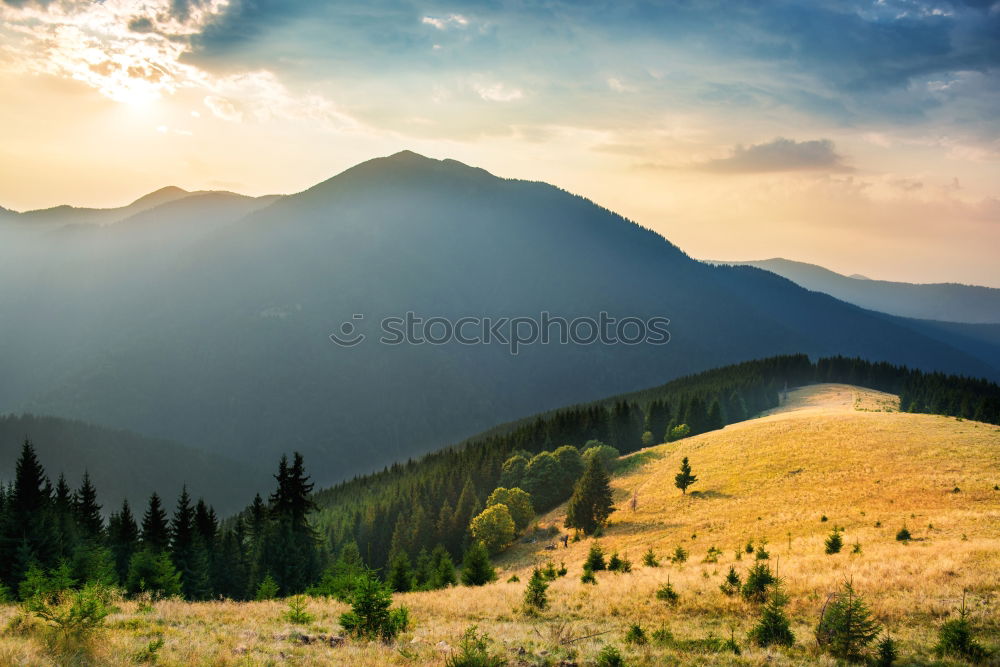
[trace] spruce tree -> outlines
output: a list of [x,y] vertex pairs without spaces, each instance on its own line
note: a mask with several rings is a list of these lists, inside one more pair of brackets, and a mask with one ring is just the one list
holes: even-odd
[[405,551],[395,553],[390,562],[389,571],[386,582],[394,592],[407,592],[413,590],[413,583],[414,575],[410,560]]
[[0,529],[0,581],[13,590],[21,580],[32,563],[36,562],[45,568],[54,567],[58,555],[59,547],[49,509],[51,489],[31,442],[26,439],[16,464],[14,481],[5,503],[5,520]]
[[675,486],[680,489],[681,489],[683,494],[686,494],[686,489],[697,482],[697,478],[692,472],[688,457],[684,457],[681,464],[680,471],[675,477]]
[[258,559],[257,571],[270,573],[278,584],[281,594],[289,595],[303,592],[319,578],[320,558],[317,533],[308,520],[308,514],[316,508],[310,496],[313,486],[305,472],[303,456],[295,451],[291,466],[284,455],[280,461],[278,474],[274,477],[278,484],[270,499],[271,523],[268,527]]
[[496,580],[496,573],[490,562],[488,550],[481,542],[475,541],[466,552],[461,575],[462,583],[467,586],[481,586]]
[[66,560],[70,558],[75,550],[79,539],[79,531],[77,523],[72,491],[67,482],[65,477],[61,472],[54,490],[51,507],[53,515],[53,520],[56,527],[56,538],[58,542],[56,557],[61,560]]
[[549,585],[539,569],[535,568],[528,583],[524,596],[524,602],[527,610],[533,612],[542,611],[548,607],[547,589]]
[[97,492],[91,481],[89,473],[85,470],[80,488],[74,493],[73,502],[76,523],[79,528],[82,539],[95,541],[100,539],[103,529],[103,520],[101,514],[101,507],[97,501]]
[[108,542],[114,562],[120,585],[125,585],[127,580],[129,565],[132,557],[139,545],[139,530],[126,498],[122,504],[121,510],[117,513],[110,515],[108,529]]
[[777,582],[771,589],[767,602],[761,610],[761,616],[757,624],[750,632],[750,640],[758,646],[765,647],[773,645],[790,646],[794,643],[794,635],[790,627],[790,622],[783,610],[789,600],[782,590],[780,582]]
[[860,662],[867,657],[869,644],[877,638],[881,630],[879,625],[873,618],[871,612],[863,600],[854,590],[851,582],[844,582],[842,591],[826,607],[816,630],[817,642],[834,657],[851,662]]
[[154,492],[150,497],[146,511],[143,517],[141,528],[141,539],[143,548],[158,552],[167,550],[170,543],[170,534],[168,521],[159,496]]
[[606,522],[610,514],[614,510],[609,477],[598,457],[590,457],[584,476],[578,481],[568,505],[565,527],[581,530],[588,535],[593,533]]

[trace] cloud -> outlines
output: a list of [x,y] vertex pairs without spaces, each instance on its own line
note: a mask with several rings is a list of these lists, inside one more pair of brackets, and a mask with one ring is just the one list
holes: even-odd
[[468,26],[470,22],[468,18],[460,14],[451,14],[445,17],[439,17],[423,16],[421,20],[421,24],[430,25],[439,30],[446,30],[450,28],[464,28]]
[[799,142],[794,140],[779,137],[769,142],[747,146],[737,146],[729,157],[711,160],[696,165],[699,169],[720,173],[755,173],[811,170],[834,171],[850,171],[853,169],[845,165],[841,156],[836,153],[833,142],[827,139],[812,140]]
[[220,96],[209,95],[204,98],[204,104],[216,117],[233,122],[242,122],[243,118],[242,112],[229,100]]
[[478,84],[474,85],[474,89],[481,98],[488,101],[497,102],[509,102],[522,99],[524,95],[520,89],[509,87],[502,83],[493,83],[491,84]]

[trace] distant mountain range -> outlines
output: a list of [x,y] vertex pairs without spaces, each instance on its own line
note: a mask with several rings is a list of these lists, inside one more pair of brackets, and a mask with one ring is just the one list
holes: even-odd
[[[324,485],[435,449],[502,422],[556,407],[659,384],[679,376],[743,360],[787,353],[844,354],[975,376],[1000,377],[1000,349],[987,339],[872,312],[802,287],[755,267],[713,266],[692,259],[659,235],[589,201],[543,183],[504,179],[452,160],[435,160],[407,152],[363,163],[296,195],[254,199],[226,193],[158,192],[121,209],[49,209],[50,213],[6,213],[0,220],[0,413],[25,411],[87,421],[178,442],[267,471],[280,452],[300,449],[318,483]],[[669,345],[530,345],[513,357],[505,345],[379,345],[378,320],[408,312],[426,316],[538,317],[543,310],[557,316],[670,317]],[[338,347],[327,337],[345,322],[356,322],[371,338],[353,348]]]
[[758,267],[780,275],[807,289],[825,293],[847,302],[866,308],[904,317],[948,322],[1000,324],[1000,289],[952,283],[920,284],[874,280],[857,275],[845,276],[816,265],[779,258],[753,261],[725,262],[708,260],[711,264],[742,265]]

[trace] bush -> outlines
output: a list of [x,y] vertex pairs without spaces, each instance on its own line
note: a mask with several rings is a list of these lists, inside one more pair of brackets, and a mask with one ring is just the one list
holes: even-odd
[[486,548],[482,543],[477,541],[469,548],[464,557],[461,577],[463,585],[470,586],[481,586],[496,580],[496,573],[490,562],[488,553]]
[[303,595],[297,595],[288,598],[287,603],[288,608],[284,616],[290,623],[297,624],[307,624],[313,621],[314,617],[307,611],[308,603],[308,598]]
[[587,566],[592,571],[600,571],[606,569],[606,564],[601,546],[595,543],[590,549],[584,566],[586,570]]
[[607,568],[610,571],[627,573],[632,571],[632,562],[626,557],[621,557],[615,552],[608,561]]
[[501,667],[508,663],[502,656],[492,655],[488,649],[493,640],[485,633],[479,634],[477,626],[473,625],[466,629],[458,645],[459,651],[447,658],[445,663],[446,667]]
[[270,600],[276,598],[279,592],[279,588],[273,577],[269,574],[267,574],[257,587],[255,594],[255,600],[259,601]]
[[769,559],[769,553],[766,549],[766,542],[762,541],[756,548],[754,555],[755,555],[755,560],[760,561]]
[[731,566],[725,578],[724,583],[720,585],[721,592],[728,596],[732,596],[739,592],[741,587],[741,580],[733,565]]
[[54,629],[60,639],[83,640],[102,626],[107,616],[115,612],[117,608],[112,604],[118,596],[118,591],[100,584],[88,584],[79,590],[67,589],[59,591],[48,591],[36,593],[23,602],[22,609],[26,614],[36,616]]
[[636,645],[644,645],[648,643],[648,637],[640,624],[632,624],[626,633],[624,639],[625,643]]
[[491,493],[486,502],[486,507],[502,504],[507,508],[518,532],[525,530],[530,524],[535,515],[530,494],[517,487],[512,488],[498,487]]
[[643,565],[647,567],[659,567],[659,562],[652,548],[653,547],[649,547],[643,556]]
[[757,562],[749,571],[741,590],[741,594],[744,599],[751,602],[762,603],[767,599],[769,587],[777,583],[777,579],[766,564]]
[[533,571],[524,595],[524,602],[526,610],[530,612],[542,611],[548,607],[547,593],[548,585],[542,572],[536,568]]
[[963,598],[962,606],[959,613],[959,618],[946,621],[939,630],[939,640],[934,651],[940,656],[953,656],[963,658],[975,663],[984,659],[989,654],[981,645],[974,641],[972,629]]
[[723,554],[722,550],[714,546],[710,546],[703,562],[706,563],[717,563],[719,558]]
[[876,653],[874,663],[875,667],[891,667],[898,658],[898,650],[895,642],[890,636],[886,635],[883,639],[880,640],[876,648]]
[[597,581],[592,568],[585,564],[581,578],[581,583],[590,584],[596,585]]
[[482,542],[491,554],[497,554],[512,543],[516,535],[516,526],[509,509],[505,504],[500,503],[489,506],[471,520],[469,530],[475,540]]
[[386,586],[376,579],[366,575],[359,580],[350,611],[341,615],[340,623],[346,632],[356,637],[371,640],[391,641],[400,633],[409,627],[409,611],[404,607],[390,610],[392,595]]
[[906,542],[911,540],[912,536],[905,524],[897,533],[895,537],[896,541]]
[[790,622],[784,612],[784,607],[787,603],[788,599],[781,589],[780,584],[776,584],[772,588],[766,604],[762,609],[761,616],[757,624],[749,633],[750,640],[759,646],[764,647],[775,645],[784,646],[791,646],[794,642],[794,635],[790,628]]
[[835,554],[840,552],[843,546],[843,541],[839,529],[835,527],[829,536],[825,539],[825,554],[830,555]]
[[841,593],[837,594],[825,609],[816,630],[817,641],[820,646],[836,658],[850,662],[862,662],[867,656],[869,644],[880,634],[880,628],[864,601],[854,590],[851,582],[845,582]]
[[679,599],[679,595],[672,586],[672,585],[668,580],[668,582],[659,587],[656,592],[656,598],[659,600],[665,601],[671,604],[676,604]]
[[671,558],[671,562],[677,564],[683,564],[688,558],[688,553],[682,546],[678,545],[675,549],[672,557]]
[[625,667],[626,663],[620,652],[612,645],[606,645],[598,655],[595,663],[596,667]]

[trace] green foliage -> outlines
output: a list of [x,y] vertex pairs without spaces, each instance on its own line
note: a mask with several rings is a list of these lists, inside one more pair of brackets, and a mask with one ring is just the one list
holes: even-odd
[[666,435],[666,440],[669,442],[673,442],[688,437],[691,431],[690,427],[686,424],[678,424],[680,425],[673,426]]
[[462,583],[467,586],[481,586],[496,580],[496,574],[489,558],[489,554],[482,542],[475,541],[466,552],[461,575]]
[[414,576],[410,560],[405,551],[401,551],[394,555],[390,562],[390,567],[386,583],[395,592],[407,592],[413,589],[414,585]]
[[631,624],[624,637],[624,642],[628,644],[637,645],[644,645],[648,643],[649,639],[640,624]]
[[781,589],[780,583],[776,583],[771,589],[758,621],[749,634],[750,641],[759,646],[764,647],[775,645],[784,646],[791,646],[794,642],[794,635],[790,627],[790,622],[783,609],[789,600]]
[[390,641],[408,628],[410,622],[408,610],[404,607],[391,610],[392,598],[391,591],[374,577],[363,576],[358,582],[352,602],[352,610],[341,615],[340,623],[345,631],[355,637],[370,640]]
[[54,628],[61,637],[82,639],[91,634],[102,626],[106,617],[117,611],[113,603],[118,595],[115,590],[101,585],[88,584],[77,590],[69,589],[34,594],[22,603],[22,608],[25,613],[35,616]]
[[273,577],[268,573],[256,588],[254,599],[258,601],[270,600],[276,598],[279,592],[279,588],[277,583]]
[[762,603],[767,599],[769,589],[778,583],[778,579],[774,576],[769,567],[764,563],[758,561],[748,572],[746,578],[741,590],[742,597],[749,602]]
[[526,610],[535,612],[545,610],[548,606],[548,601],[547,594],[548,584],[545,578],[539,569],[535,568],[529,581],[524,596],[524,602]]
[[720,586],[721,592],[728,596],[734,596],[740,591],[742,582],[734,566],[730,566],[729,570],[724,581]]
[[306,624],[310,623],[314,620],[314,616],[308,612],[308,598],[304,595],[296,595],[288,598],[286,603],[288,608],[283,617],[292,624]]
[[675,590],[670,582],[668,581],[657,589],[655,594],[657,599],[663,601],[667,602],[670,604],[676,604],[679,600],[679,595]]
[[611,471],[622,454],[617,448],[607,445],[599,441],[593,440],[587,442],[584,446],[584,450],[582,456],[584,465],[589,466],[592,461],[598,461],[605,471]]
[[500,486],[507,488],[521,487],[524,482],[524,475],[528,460],[524,455],[517,454],[507,459],[503,464],[501,469]]
[[528,493],[519,488],[511,488],[499,487],[491,493],[486,502],[486,508],[496,505],[502,505],[506,506],[514,523],[516,532],[520,532],[529,526],[534,516],[534,510],[532,506],[531,497]]
[[588,535],[595,533],[607,520],[610,514],[614,510],[608,472],[597,455],[587,459],[586,470],[576,485],[568,505],[565,526],[581,530]]
[[851,582],[844,582],[842,590],[826,607],[816,630],[816,637],[819,645],[836,658],[850,662],[862,662],[868,655],[868,647],[882,631],[862,598],[855,591]]
[[659,567],[659,562],[652,548],[653,547],[649,547],[643,556],[643,565],[647,567]]
[[597,581],[593,569],[588,565],[584,565],[583,572],[581,578],[581,583],[596,585]]
[[445,662],[445,667],[501,667],[507,664],[507,660],[499,655],[491,654],[489,647],[493,640],[485,632],[479,635],[477,626],[473,625],[466,629],[458,645],[458,652],[450,654]]
[[951,656],[965,659],[975,663],[984,660],[988,655],[986,649],[974,640],[972,627],[968,617],[964,596],[958,618],[949,620],[941,625],[938,635],[938,642],[935,647],[935,652],[940,656]]
[[627,573],[632,571],[632,563],[627,557],[620,557],[617,552],[614,552],[608,561],[607,568],[609,571]]
[[681,564],[685,563],[688,559],[689,555],[687,551],[679,544],[675,549],[671,558],[671,562],[675,564]]
[[768,560],[770,555],[766,548],[766,541],[762,540],[757,546],[754,552],[755,560],[759,561],[764,560]]
[[680,470],[675,477],[675,486],[683,491],[682,493],[686,494],[686,490],[697,481],[698,478],[692,474],[692,469],[689,463],[688,457],[683,457]]
[[484,544],[491,554],[499,553],[513,542],[516,534],[515,524],[506,505],[496,504],[486,508],[477,516],[472,519],[469,528],[471,534],[475,540]]
[[617,648],[610,644],[604,646],[598,655],[595,662],[596,667],[626,667],[627,664]]
[[600,571],[606,569],[606,564],[602,547],[599,544],[595,543],[589,549],[588,555],[583,568],[588,568],[592,571]]
[[885,635],[878,643],[876,647],[876,653],[873,662],[874,667],[892,667],[898,658],[898,649],[895,642],[891,636]]
[[705,563],[717,563],[719,558],[723,554],[722,550],[714,546],[710,546],[703,561]]
[[839,528],[835,527],[825,541],[825,554],[830,555],[835,554],[840,552],[843,546],[843,540]]
[[131,594],[147,592],[158,598],[179,596],[181,592],[180,574],[174,567],[167,553],[163,551],[157,551],[150,548],[144,548],[133,555],[130,562],[126,589]]
[[905,523],[902,528],[896,533],[895,540],[903,542],[907,542],[911,540],[912,536]]

